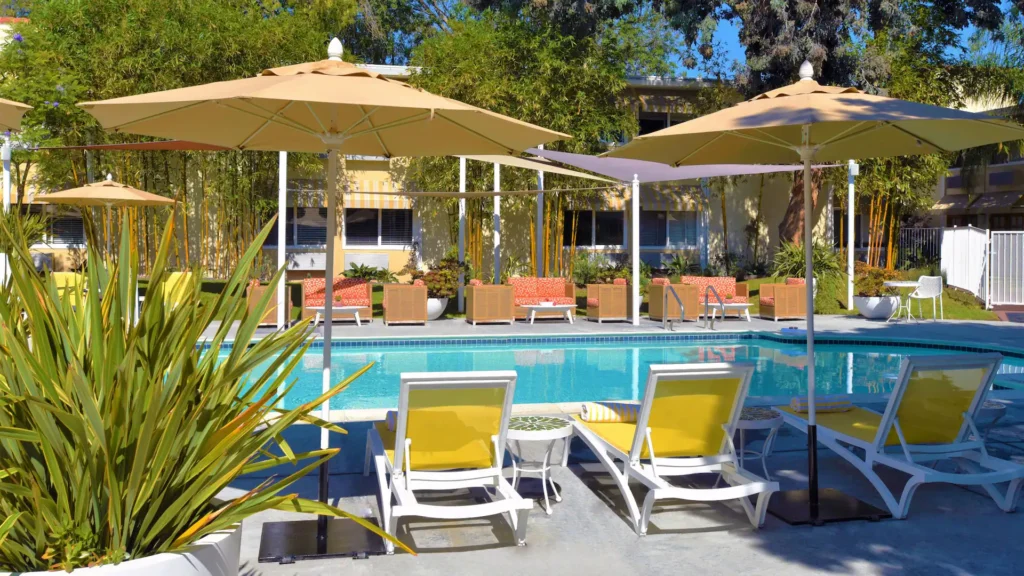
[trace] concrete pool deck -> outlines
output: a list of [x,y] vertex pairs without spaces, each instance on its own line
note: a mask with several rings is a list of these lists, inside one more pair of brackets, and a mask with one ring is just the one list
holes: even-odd
[[[763,529],[754,531],[736,506],[720,503],[671,503],[657,506],[648,537],[637,538],[625,515],[623,502],[608,475],[588,462],[591,458],[576,440],[568,468],[555,467],[553,475],[562,488],[563,499],[548,517],[538,505],[531,514],[526,547],[515,547],[508,524],[498,518],[463,521],[410,520],[399,523],[399,537],[419,552],[417,558],[403,553],[360,560],[335,559],[283,565],[257,563],[261,526],[264,522],[304,517],[286,512],[262,512],[243,523],[242,575],[392,574],[594,574],[878,574],[1020,574],[1024,556],[1019,534],[1024,533],[1024,513],[1003,514],[982,491],[946,485],[927,485],[917,491],[908,520],[835,524],[819,528],[791,527],[770,516]],[[950,321],[889,324],[842,316],[817,316],[816,333],[886,339],[909,339],[1024,349],[1024,326],[1000,322]],[[664,334],[660,324],[644,320],[639,327],[616,323],[599,325],[582,319],[574,324],[560,323],[472,326],[461,320],[442,320],[425,326],[385,326],[378,320],[361,328],[338,323],[335,338],[367,338],[453,336],[597,335],[611,333]],[[363,458],[358,447],[368,425],[357,422],[367,415],[351,413],[344,418],[352,439],[331,465],[330,486],[333,504],[365,517],[376,517],[376,481],[357,472]],[[767,465],[784,490],[806,486],[806,436],[785,426]],[[1006,416],[988,433],[987,447],[994,455],[1024,463],[1024,401],[1009,402]],[[820,448],[821,486],[838,488],[873,504],[882,504],[872,486],[842,459]],[[677,332],[722,334],[732,331],[777,331],[785,326],[803,327],[805,323],[727,320],[706,331],[702,322],[677,325]],[[289,442],[295,450],[316,448],[320,431],[308,426],[290,429]],[[311,475],[296,484],[302,497],[316,497],[316,477]],[[883,476],[893,487],[902,486],[903,476],[895,472]],[[250,488],[262,479],[249,477],[235,487]],[[458,503],[442,494],[439,501]]]

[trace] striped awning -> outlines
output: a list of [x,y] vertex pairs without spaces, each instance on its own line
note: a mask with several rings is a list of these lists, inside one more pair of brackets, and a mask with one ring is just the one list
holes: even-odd
[[395,209],[409,209],[413,206],[409,197],[387,193],[399,191],[390,179],[382,180],[352,180],[351,185],[352,192],[344,195],[343,203],[346,208]]
[[670,189],[663,189],[641,188],[640,201],[641,210],[666,211],[699,211],[701,199],[701,189],[697,187],[678,187]]

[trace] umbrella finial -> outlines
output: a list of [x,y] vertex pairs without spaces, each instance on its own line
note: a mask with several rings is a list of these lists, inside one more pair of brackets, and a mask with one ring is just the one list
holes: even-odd
[[799,72],[799,77],[801,81],[809,81],[813,80],[814,74],[814,70],[813,66],[809,61],[805,60],[800,67]]
[[328,59],[330,60],[341,61],[343,53],[343,46],[340,40],[336,37],[330,41],[328,48]]

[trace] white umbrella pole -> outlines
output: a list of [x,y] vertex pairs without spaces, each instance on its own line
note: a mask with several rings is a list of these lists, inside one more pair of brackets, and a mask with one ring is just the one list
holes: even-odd
[[[331,347],[333,312],[333,299],[334,249],[336,230],[336,192],[338,173],[339,153],[338,149],[330,149],[328,157],[327,194],[327,241],[325,271],[325,302],[323,318],[324,323],[323,334],[323,371],[322,390],[325,394],[332,386],[331,369]],[[328,502],[328,471],[326,462],[320,466],[319,489],[319,498],[321,502]],[[321,409],[321,418],[325,421],[330,421],[329,399],[323,402]],[[321,449],[327,449],[329,445],[329,431],[321,428]],[[317,519],[326,526],[326,517],[322,516]]]
[[[281,151],[279,155],[279,179],[278,202],[279,213],[277,224],[277,266],[279,270],[286,265],[287,221],[286,215],[287,209],[287,152]],[[286,309],[286,277],[283,275],[277,288],[277,329],[283,329],[288,320],[285,315]]]
[[[493,284],[501,284],[501,238],[500,195],[496,194],[493,199],[493,253],[494,275]],[[494,192],[501,192],[501,185],[500,164],[494,163]]]
[[[458,259],[460,264],[465,263],[465,238],[466,216],[466,202],[465,198],[466,188],[466,158],[460,156],[460,172],[459,187],[460,195],[458,207],[459,212],[458,231]],[[463,312],[465,308],[464,305],[464,294],[465,276],[464,272],[460,272],[458,282],[457,299],[458,311]]]
[[805,291],[807,314],[806,344],[807,350],[808,424],[808,467],[810,519],[812,524],[818,521],[818,489],[816,423],[815,388],[814,322],[813,271],[813,241],[812,218],[813,214],[811,171],[814,150],[810,145],[810,126],[805,124],[802,128],[802,143],[801,156],[803,161],[804,215],[805,275]]
[[632,297],[631,302],[631,319],[634,326],[639,325],[640,315],[640,266],[639,243],[639,205],[640,185],[638,175],[635,174],[632,183],[630,232],[631,274],[632,279],[631,286]]
[[[539,191],[536,200],[535,241],[535,245],[536,277],[543,277],[544,259],[545,255],[543,249],[542,227],[544,212],[544,171],[538,171],[537,180],[537,186]],[[544,149],[543,144],[537,148]]]
[[847,271],[848,275],[847,292],[847,309],[852,311],[853,307],[854,282],[855,240],[855,217],[854,212],[855,200],[855,176],[857,176],[859,171],[859,166],[854,160],[850,160],[848,164],[848,188],[847,211]]
[[[10,211],[12,202],[11,197],[11,148],[9,140],[5,140],[0,150],[0,158],[2,158],[3,172],[3,182],[2,198],[3,210],[5,213]],[[0,283],[6,282],[9,275],[8,267],[9,263],[7,254],[0,254]]]

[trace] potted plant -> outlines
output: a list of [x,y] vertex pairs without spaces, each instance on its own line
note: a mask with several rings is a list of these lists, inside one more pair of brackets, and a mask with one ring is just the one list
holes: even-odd
[[854,305],[860,314],[866,318],[873,319],[885,319],[892,315],[899,305],[899,299],[895,290],[884,286],[884,282],[898,279],[899,275],[896,271],[871,266],[858,262],[856,271]]
[[[312,412],[370,366],[332,387],[328,392],[290,410],[276,408],[295,382],[288,377],[312,342],[311,328],[303,323],[252,342],[254,331],[274,293],[268,290],[250,312],[243,291],[262,243],[271,229],[269,224],[248,248],[217,298],[201,303],[199,283],[184,291],[177,306],[165,307],[159,298],[147,298],[137,316],[134,310],[139,257],[124,232],[116,265],[90,248],[85,289],[77,284],[72,294],[59,292],[53,276],[34,272],[25,242],[15,242],[10,281],[0,295],[0,453],[3,489],[0,493],[0,573],[38,574],[58,570],[79,574],[168,575],[172,574],[237,575],[242,520],[263,510],[275,509],[339,516],[350,516],[336,507],[296,497],[291,485],[332,457],[337,449],[296,452],[283,440],[282,431],[301,421],[343,433],[342,429],[313,417]],[[218,495],[241,476],[278,467],[285,471],[235,498],[219,499]],[[168,278],[167,257],[175,236],[169,223],[151,269],[150,286],[159,291]],[[225,345],[233,323],[237,328],[229,354]],[[12,240],[16,233],[0,224],[0,234]],[[278,270],[271,281],[276,284],[285,270]],[[129,231],[127,216],[121,230]]]
[[414,280],[421,279],[426,285],[428,294],[427,309],[427,317],[429,321],[436,320],[444,314],[450,299],[457,295],[459,284],[459,276],[467,271],[466,266],[453,256],[447,256],[440,260],[437,266],[424,273],[417,271],[412,274]]

